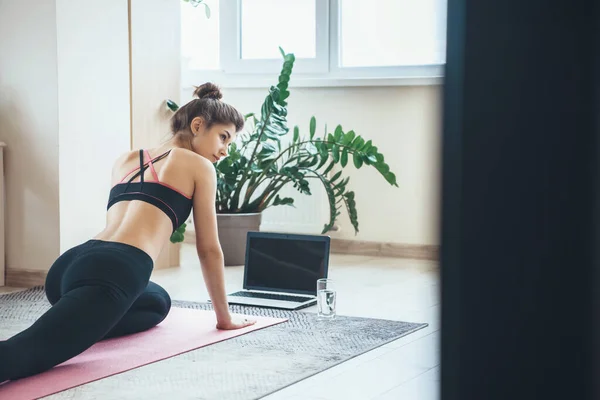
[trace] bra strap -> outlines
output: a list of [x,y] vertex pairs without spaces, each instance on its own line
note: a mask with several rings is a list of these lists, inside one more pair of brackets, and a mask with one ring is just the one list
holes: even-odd
[[144,153],[142,149],[139,150],[140,169],[139,171],[141,172],[140,175],[140,182],[143,183],[144,181]]
[[149,163],[149,165],[155,181],[157,182],[159,181],[158,176],[155,170],[153,163],[153,161],[148,151],[146,149],[145,152],[149,160],[148,165]]
[[[158,182],[158,177],[154,169],[153,162],[158,161],[165,157],[169,154],[171,150],[169,150],[153,159],[151,159],[146,163],[143,162],[144,157],[143,154],[144,150],[139,150],[140,158],[140,167],[136,167],[123,177],[123,179],[119,182],[123,183],[128,175],[135,171],[138,171],[129,179],[128,183],[132,183],[133,180],[139,175],[141,175],[140,180],[143,183],[143,174],[148,166],[150,166],[153,172],[154,177]],[[151,158],[150,157],[149,152],[147,157]]]

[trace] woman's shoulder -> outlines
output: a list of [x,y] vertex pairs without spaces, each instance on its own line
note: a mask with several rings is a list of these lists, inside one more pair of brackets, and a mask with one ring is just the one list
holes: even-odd
[[206,158],[190,150],[179,148],[174,148],[171,152],[170,157],[173,157],[174,164],[178,165],[175,167],[179,176],[185,174],[193,179],[196,187],[206,187],[206,185],[216,185],[216,171],[214,165]]
[[195,168],[200,168],[201,170],[205,170],[209,168],[214,169],[212,164],[209,160],[190,150],[182,148],[173,148],[170,155],[177,162],[184,164],[183,166],[187,166]]

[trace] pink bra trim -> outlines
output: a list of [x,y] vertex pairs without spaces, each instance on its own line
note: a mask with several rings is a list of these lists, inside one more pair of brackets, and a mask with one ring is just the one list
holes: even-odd
[[148,162],[150,166],[151,171],[154,177],[155,181],[159,182],[158,176],[156,172],[150,155],[148,151],[146,150],[144,150],[145,153],[150,161]]
[[[128,172],[122,179],[119,183],[121,183],[133,172],[141,168],[138,166]],[[145,166],[152,162],[166,153],[166,152],[154,158],[143,164]],[[154,173],[155,177],[155,178],[158,182],[158,177],[157,177],[152,164],[151,163],[151,167]]]

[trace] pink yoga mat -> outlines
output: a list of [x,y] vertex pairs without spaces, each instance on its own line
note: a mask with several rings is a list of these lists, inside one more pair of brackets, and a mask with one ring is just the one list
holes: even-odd
[[98,343],[76,357],[41,374],[0,385],[0,399],[21,400],[35,399],[46,396],[90,382],[129,370],[237,336],[286,321],[288,319],[248,316],[258,322],[251,326],[237,330],[222,331],[215,328],[216,321],[214,311],[208,311],[178,308],[172,308],[167,318],[156,327],[148,331],[121,338],[110,339]]

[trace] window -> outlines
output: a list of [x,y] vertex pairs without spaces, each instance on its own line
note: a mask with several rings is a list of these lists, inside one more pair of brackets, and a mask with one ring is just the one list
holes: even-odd
[[216,71],[220,69],[219,40],[219,0],[204,0],[210,11],[210,18],[207,18],[204,6],[193,7],[187,2],[181,2],[181,39],[182,67],[185,69],[196,70],[211,70]]
[[193,7],[182,1],[182,48],[184,84],[200,80],[213,79],[230,86],[259,86],[271,81],[281,68],[280,47],[296,56],[292,85],[326,85],[403,84],[407,81],[438,82],[445,60],[446,0],[202,0],[210,7],[211,15],[208,19],[203,6]]
[[438,18],[440,2],[436,0],[389,0],[369,2],[361,0],[339,0],[339,50],[341,67],[368,67],[439,64],[443,62],[443,46],[441,25],[442,19]]
[[[241,55],[241,59],[277,59],[281,57],[278,47],[293,49],[297,57],[306,58],[316,58],[316,0],[296,0],[292,2],[277,0],[241,0],[241,19],[240,23]],[[293,18],[273,18],[272,15],[293,15]]]

